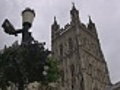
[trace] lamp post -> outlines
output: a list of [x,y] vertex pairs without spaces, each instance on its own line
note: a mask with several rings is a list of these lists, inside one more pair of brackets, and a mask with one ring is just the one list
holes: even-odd
[[[3,28],[5,32],[6,33],[10,35],[14,35],[17,36],[18,34],[22,34],[22,40],[21,44],[22,46],[26,46],[32,44],[33,40],[35,42],[34,38],[31,36],[31,32],[29,32],[30,27],[31,28],[33,20],[34,20],[35,14],[34,10],[29,9],[31,8],[27,8],[23,11],[22,12],[22,29],[15,29],[14,27],[8,19],[5,19],[5,20],[2,25]],[[18,82],[18,90],[23,90],[24,86],[24,83],[22,79],[24,77],[20,76],[20,80]],[[21,75],[21,72],[18,73]],[[17,64],[15,64],[19,66],[18,67],[20,66]]]
[[31,36],[31,32],[29,32],[30,27],[31,28],[33,20],[34,20],[35,14],[34,10],[29,9],[31,8],[26,8],[22,13],[22,29],[18,29],[16,30],[13,25],[12,25],[8,19],[7,19],[3,22],[2,27],[3,27],[5,32],[10,35],[14,35],[17,36],[20,32],[22,35],[22,40],[21,45],[27,45],[32,43],[32,41],[35,41],[33,37]]
[[[11,53],[11,49],[10,51],[8,50],[11,54],[9,54],[6,61],[11,63],[13,67],[12,67],[12,71],[11,69],[7,64],[3,65],[3,68],[5,65],[5,69],[7,67],[5,74],[7,78],[7,80],[12,82],[18,85],[18,90],[24,90],[24,85],[29,82],[38,81],[42,80],[42,71],[43,69],[48,70],[48,67],[45,67],[44,69],[44,65],[47,64],[47,57],[51,52],[49,50],[45,50],[44,47],[45,43],[39,43],[36,41],[34,39],[29,31],[29,30],[32,26],[32,22],[33,22],[35,16],[35,12],[29,8],[27,8],[23,11],[22,12],[22,29],[15,29],[14,27],[8,19],[7,19],[3,22],[2,26],[6,34],[13,35],[17,36],[18,34],[22,34],[22,40],[21,45],[24,47],[19,47],[18,49],[13,52],[15,53]],[[15,76],[17,78],[10,78],[12,77],[14,73],[16,73]],[[6,73],[9,73],[9,77],[8,78]],[[10,70],[11,70],[11,72],[9,72]],[[12,49],[14,49],[13,47]],[[4,61],[4,58],[3,59]]]

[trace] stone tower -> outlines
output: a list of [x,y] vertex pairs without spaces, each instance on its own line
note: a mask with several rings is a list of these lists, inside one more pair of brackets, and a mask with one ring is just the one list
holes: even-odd
[[80,20],[79,13],[74,4],[70,12],[71,18],[71,20],[70,24],[67,24],[61,29],[59,24],[58,24],[55,16],[54,21],[54,22],[51,27],[52,36],[51,34],[52,40],[52,49],[54,57],[55,57],[59,60],[61,64],[60,69],[61,78],[60,82],[60,86],[58,90],[108,90],[110,83],[109,75],[105,59],[101,50],[100,44],[97,33],[95,24],[92,21],[90,16],[88,25],[83,24]]

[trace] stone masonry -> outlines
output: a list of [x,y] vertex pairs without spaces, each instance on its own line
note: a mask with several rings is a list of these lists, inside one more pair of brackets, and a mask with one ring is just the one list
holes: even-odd
[[60,68],[60,73],[61,77],[58,89],[56,90],[108,90],[110,86],[111,82],[110,81],[109,74],[104,56],[101,50],[101,48],[97,33],[95,24],[92,21],[90,16],[89,19],[89,23],[86,25],[82,23],[79,16],[79,12],[76,8],[74,4],[70,12],[71,17],[71,21],[70,23],[65,25],[64,28],[60,28],[60,26],[57,22],[56,17],[54,18],[54,22],[51,27],[52,36],[51,34],[52,40],[52,47],[53,55],[59,60],[60,60],[61,65]]

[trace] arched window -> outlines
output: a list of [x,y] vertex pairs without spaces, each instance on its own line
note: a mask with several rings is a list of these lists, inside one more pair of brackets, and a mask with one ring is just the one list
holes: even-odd
[[63,56],[63,45],[61,43],[59,47],[60,48],[59,51],[60,56]]
[[87,38],[85,37],[84,36],[83,41],[84,46],[88,45],[87,44]]
[[74,67],[73,63],[70,67],[71,75],[73,78],[74,76]]
[[73,50],[73,43],[71,38],[68,39],[68,44],[69,50]]
[[74,86],[75,79],[74,76],[74,66],[73,63],[70,67],[71,75],[71,79],[72,77],[71,82],[71,86],[72,90],[73,90]]

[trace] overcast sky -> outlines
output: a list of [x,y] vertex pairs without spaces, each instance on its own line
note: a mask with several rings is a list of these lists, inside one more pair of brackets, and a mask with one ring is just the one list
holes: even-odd
[[[115,82],[120,81],[120,0],[0,0],[0,25],[3,23],[4,19],[8,18],[15,26],[17,28],[21,28],[22,24],[21,15],[22,10],[23,10],[27,7],[29,7],[35,10],[36,16],[34,21],[33,26],[31,29],[33,35],[35,39],[41,41],[39,42],[44,42],[44,40],[47,44],[46,47],[49,48],[50,48],[51,42],[50,36],[51,28],[50,30],[51,25],[53,22],[53,17],[56,16],[58,21],[61,26],[61,27],[70,22],[70,16],[69,11],[71,10],[72,4],[70,3],[74,2],[76,6],[77,9],[79,10],[80,16],[81,21],[86,24],[88,23],[88,15],[92,15],[91,16],[96,25],[103,52],[108,65],[110,76],[112,83],[117,83]],[[1,49],[6,45],[8,46],[12,44],[15,40],[19,40],[20,43],[21,35],[18,36],[20,37],[11,36],[4,33],[2,28],[0,26],[0,49]]]

